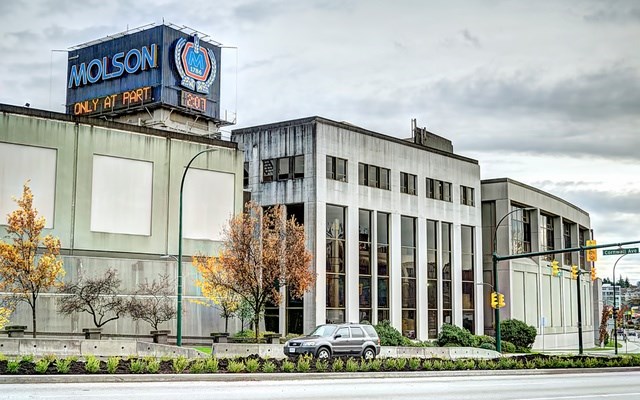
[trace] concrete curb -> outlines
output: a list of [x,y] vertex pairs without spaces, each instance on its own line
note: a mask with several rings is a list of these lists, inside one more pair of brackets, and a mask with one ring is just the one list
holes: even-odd
[[238,374],[228,373],[200,374],[152,374],[146,375],[120,374],[108,375],[102,374],[94,375],[90,374],[76,375],[0,375],[0,385],[7,384],[41,384],[64,383],[114,383],[121,382],[125,383],[148,382],[226,382],[249,381],[290,381],[332,379],[360,379],[373,378],[377,379],[400,378],[460,377],[491,376],[530,375],[582,374],[589,373],[610,373],[636,371],[640,371],[640,367],[613,367],[611,368],[583,368],[561,369],[532,369],[510,370],[469,370],[459,371],[375,372],[343,373],[242,373]]

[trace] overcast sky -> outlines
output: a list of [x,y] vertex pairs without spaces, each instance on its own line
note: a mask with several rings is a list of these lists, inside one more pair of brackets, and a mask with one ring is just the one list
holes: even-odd
[[[410,136],[410,118],[417,118],[419,125],[452,140],[456,153],[480,160],[482,178],[509,177],[557,195],[589,212],[598,244],[640,240],[640,5],[640,1],[506,1],[348,0],[282,1],[254,0],[240,1],[98,0],[70,1],[62,0],[0,1],[0,103],[23,105],[28,102],[34,108],[64,111],[67,54],[59,50],[146,24],[168,22],[197,29],[230,48],[222,52],[223,108],[236,113],[239,127],[315,115],[358,125],[381,133],[402,137]],[[616,271],[634,281],[640,280],[640,256],[629,255],[620,261]],[[610,276],[614,258],[599,254],[599,277]]]

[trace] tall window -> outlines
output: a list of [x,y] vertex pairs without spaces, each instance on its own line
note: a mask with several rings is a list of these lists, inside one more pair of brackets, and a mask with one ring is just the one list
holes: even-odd
[[531,252],[531,235],[530,212],[529,210],[525,210],[521,207],[513,206],[512,209],[511,220],[512,254],[519,254]]
[[460,189],[460,203],[464,205],[470,206],[474,206],[475,204],[474,196],[475,192],[474,188],[470,187],[462,186],[461,184]]
[[[541,235],[540,239],[541,251],[555,250],[554,241],[554,236],[553,217],[545,214],[540,214],[540,229]],[[553,255],[547,255],[542,257],[546,260],[553,260]]]
[[345,207],[330,205],[326,205],[326,253],[326,313],[327,323],[338,323],[345,322],[345,212]]
[[[563,240],[564,248],[572,248],[572,239],[571,230],[572,224],[569,222],[563,221]],[[563,257],[565,265],[572,265],[572,255],[570,252],[566,252]]]
[[390,289],[389,272],[389,215],[390,214],[379,212],[377,214],[377,295],[378,317],[378,322],[390,320],[389,307],[389,291]]
[[415,234],[415,218],[404,216],[401,217],[401,254],[402,260],[401,265],[402,287],[402,332],[404,336],[413,339],[416,337],[416,276],[415,263],[416,257]]
[[[579,233],[579,242],[580,246],[586,246],[586,236],[587,231],[580,228]],[[584,251],[580,251],[579,254],[579,266],[582,270],[586,270],[586,260],[585,256]]]
[[372,278],[371,267],[371,218],[372,212],[367,210],[359,210],[359,289],[358,293],[359,297],[359,321],[365,321],[372,322],[371,287]]
[[437,221],[427,220],[427,295],[428,299],[427,303],[428,336],[431,339],[437,337],[438,329],[438,277],[437,242]]
[[463,323],[463,327],[473,333],[475,329],[474,316],[474,249],[474,227],[462,225],[461,228],[462,266],[462,301]]
[[326,158],[326,178],[329,179],[345,182],[347,181],[347,160],[327,155]]
[[452,183],[443,181],[430,178],[426,178],[426,197],[428,198],[446,201],[451,203],[452,199]]
[[304,155],[297,155],[299,156],[283,157],[275,159],[263,160],[263,182],[270,182],[276,180],[284,180],[302,178],[304,177]]
[[405,194],[416,195],[417,191],[416,182],[418,176],[402,172],[400,174],[400,189],[401,193],[407,193]]
[[[294,298],[291,296],[291,292],[287,286],[286,308],[285,313],[286,329],[285,333],[288,334],[294,333],[303,334],[304,306],[303,298]],[[305,221],[304,212],[304,204],[300,203],[295,204],[287,204],[286,206],[287,220],[294,218],[299,224],[304,225]],[[273,331],[278,333],[278,330]]]
[[452,261],[451,244],[451,223],[442,222],[441,227],[442,233],[441,237],[442,253],[442,289],[443,303],[442,307],[443,311],[443,323],[453,324],[452,315],[453,304],[452,297],[452,269],[451,265]]
[[249,162],[244,162],[243,167],[244,171],[243,172],[243,186],[246,190],[249,186]]
[[359,184],[361,185],[389,190],[390,189],[389,176],[389,169],[367,164],[360,163],[358,164],[359,178]]

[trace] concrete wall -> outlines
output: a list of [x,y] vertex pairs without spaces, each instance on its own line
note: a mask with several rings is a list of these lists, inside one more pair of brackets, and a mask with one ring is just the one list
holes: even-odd
[[[161,274],[168,274],[175,283],[178,246],[180,186],[184,168],[193,156],[204,149],[216,149],[199,156],[192,164],[186,179],[183,200],[183,270],[185,290],[183,325],[183,336],[208,336],[210,332],[223,330],[225,321],[220,321],[215,310],[189,301],[198,299],[199,291],[195,286],[196,273],[191,264],[190,256],[199,252],[210,255],[217,254],[221,246],[220,232],[189,239],[190,230],[194,232],[211,220],[224,221],[243,209],[242,190],[243,155],[235,143],[88,118],[74,118],[66,115],[23,108],[0,105],[0,144],[8,148],[30,149],[45,148],[55,151],[55,163],[51,177],[55,182],[54,198],[39,196],[45,183],[32,177],[49,176],[35,160],[27,169],[0,161],[0,187],[0,198],[20,197],[23,182],[30,179],[37,207],[39,202],[51,204],[53,211],[43,235],[52,234],[61,240],[66,282],[75,282],[82,276],[93,277],[101,275],[109,268],[115,268],[122,283],[123,294],[131,294],[144,279],[151,281]],[[94,159],[101,157],[152,166],[149,180],[141,182],[149,186],[149,197],[142,200],[135,195],[137,187],[124,186],[122,191],[107,192],[94,199],[95,190]],[[66,318],[57,314],[56,294],[44,293],[38,301],[38,332],[72,333],[93,325],[85,313]],[[137,323],[125,318],[105,325],[105,333],[126,334],[148,333],[151,328],[144,322]],[[134,205],[150,210],[148,219],[139,223],[143,229],[147,224],[148,233],[121,233],[119,228],[128,224],[126,215],[135,216],[139,210]],[[199,173],[231,177],[227,186],[194,188],[190,182]],[[11,317],[11,324],[31,325],[30,309],[22,303]],[[108,210],[110,204],[119,204],[122,211],[105,216],[94,208],[99,200]],[[113,218],[111,231],[92,229],[96,219]],[[119,179],[126,182],[129,177],[125,171],[121,176],[112,177],[110,184],[117,185]],[[3,217],[0,221],[0,238],[5,238],[5,221]],[[175,321],[163,324],[162,329],[171,329],[175,335]],[[9,209],[1,210],[3,215],[15,209],[16,205],[8,199]],[[174,258],[159,259],[168,253]],[[198,189],[207,195],[198,196]]]

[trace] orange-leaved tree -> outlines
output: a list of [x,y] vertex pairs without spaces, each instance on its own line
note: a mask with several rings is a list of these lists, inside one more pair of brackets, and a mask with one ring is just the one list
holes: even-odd
[[36,312],[37,300],[40,294],[54,287],[60,287],[64,284],[60,279],[64,276],[63,263],[59,256],[61,247],[59,239],[49,235],[41,239],[40,235],[45,225],[45,218],[38,215],[37,211],[33,206],[33,195],[27,183],[23,185],[23,194],[21,198],[15,200],[19,208],[8,215],[6,231],[13,243],[8,243],[0,240],[0,290],[11,292],[13,300],[26,302],[32,309],[33,337],[36,338]]
[[[201,256],[200,255],[193,258],[193,263],[202,278],[196,280],[196,285],[200,288],[202,293],[214,306],[220,310],[220,314],[225,320],[225,332],[228,332],[228,320],[236,314],[240,304],[240,298],[237,293],[226,287],[214,284],[213,282],[223,281],[229,281],[228,273],[220,263],[218,258]],[[206,302],[194,301],[199,304],[210,306],[211,304]]]
[[[255,339],[259,339],[259,323],[266,303],[280,304],[281,298],[280,289],[286,286],[292,298],[301,298],[311,287],[315,279],[315,274],[311,268],[312,254],[306,249],[304,227],[296,222],[294,218],[286,219],[284,206],[277,205],[264,210],[256,203],[248,202],[245,211],[231,219],[228,226],[224,229],[223,248],[218,257],[213,261],[205,257],[195,257],[197,263],[204,264],[210,262],[220,266],[210,269],[213,273],[201,270],[202,280],[207,281],[212,287],[233,292],[250,306],[254,313]],[[224,271],[224,273],[215,273],[215,271]]]

